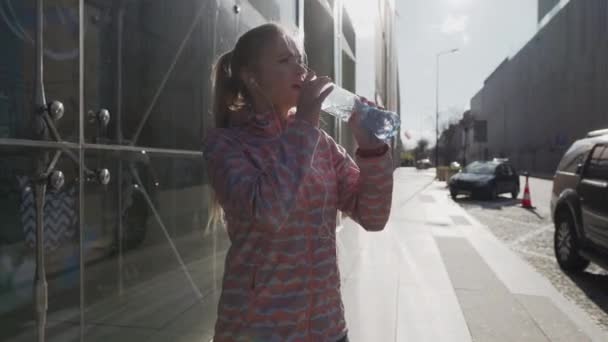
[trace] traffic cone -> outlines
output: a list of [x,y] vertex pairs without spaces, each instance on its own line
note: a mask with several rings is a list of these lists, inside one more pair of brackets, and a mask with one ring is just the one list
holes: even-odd
[[521,204],[523,208],[531,209],[533,208],[530,194],[528,178],[528,175],[526,175],[526,180],[524,192],[524,196],[523,196]]

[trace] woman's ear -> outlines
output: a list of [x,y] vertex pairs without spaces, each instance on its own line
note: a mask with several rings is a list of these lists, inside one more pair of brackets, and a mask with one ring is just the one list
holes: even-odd
[[242,71],[240,76],[242,81],[248,88],[252,88],[256,86],[257,86],[257,82],[253,73],[249,71],[243,70],[245,71]]

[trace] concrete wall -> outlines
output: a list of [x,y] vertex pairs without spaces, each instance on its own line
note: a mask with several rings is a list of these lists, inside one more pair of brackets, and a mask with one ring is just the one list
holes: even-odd
[[501,64],[486,81],[483,88],[471,101],[471,110],[475,120],[487,120],[488,141],[474,143],[468,158],[483,159],[486,148],[490,157],[510,157],[517,168],[548,175],[553,173],[562,155],[572,142],[584,136],[588,131],[608,127],[608,63],[608,2],[604,0],[571,1],[515,56]]

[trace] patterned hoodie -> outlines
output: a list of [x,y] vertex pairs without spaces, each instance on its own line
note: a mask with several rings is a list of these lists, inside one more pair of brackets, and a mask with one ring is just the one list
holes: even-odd
[[211,184],[225,213],[226,225],[231,244],[227,254],[214,341],[322,341],[334,342],[346,335],[346,328],[343,304],[341,298],[336,246],[336,225],[337,211],[341,210],[369,231],[381,231],[389,218],[393,185],[393,167],[390,150],[380,157],[362,158],[357,156],[356,162],[324,131],[291,116],[283,123],[276,114],[252,114],[241,124],[227,129],[213,129],[208,133],[203,149]]

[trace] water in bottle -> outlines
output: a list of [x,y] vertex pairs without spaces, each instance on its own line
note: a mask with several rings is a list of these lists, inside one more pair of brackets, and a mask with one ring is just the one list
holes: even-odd
[[334,85],[334,89],[325,100],[322,105],[322,110],[346,122],[354,111],[357,110],[361,113],[361,122],[364,127],[379,139],[384,140],[390,139],[399,132],[400,124],[400,118],[398,114],[393,112],[369,106],[361,101],[358,96],[340,87]]

